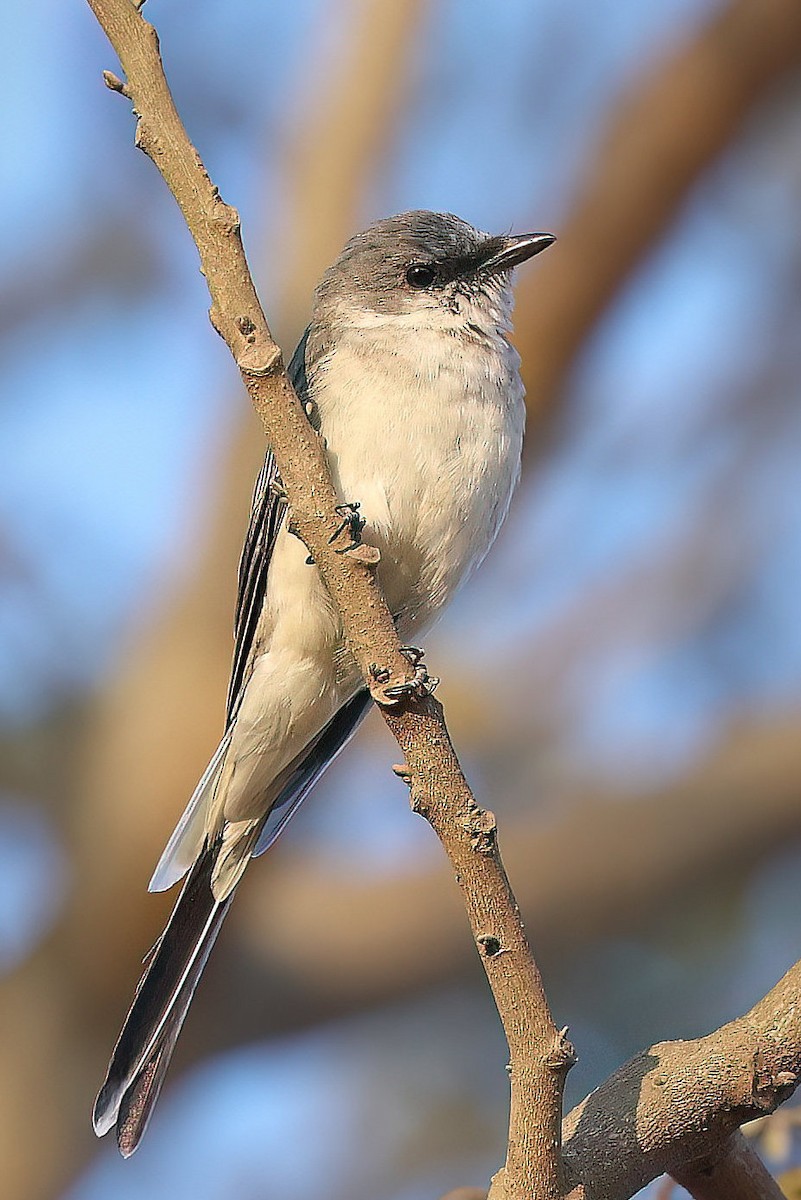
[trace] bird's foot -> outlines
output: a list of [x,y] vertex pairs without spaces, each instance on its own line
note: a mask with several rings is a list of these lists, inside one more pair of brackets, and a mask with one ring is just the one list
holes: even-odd
[[361,541],[361,535],[366,523],[365,519],[358,512],[360,505],[358,501],[351,503],[344,503],[336,506],[335,510],[342,519],[341,523],[329,538],[329,543],[334,543],[347,529],[350,539],[348,545],[337,549],[336,553],[341,554],[345,553],[360,545]]
[[424,652],[419,648],[411,646],[402,646],[401,652],[414,669],[414,678],[387,686],[390,679],[390,672],[385,668],[379,668],[376,664],[372,664],[370,671],[375,687],[371,688],[374,699],[385,706],[393,706],[408,697],[419,699],[424,699],[433,694],[440,681],[438,677],[430,676],[422,660]]

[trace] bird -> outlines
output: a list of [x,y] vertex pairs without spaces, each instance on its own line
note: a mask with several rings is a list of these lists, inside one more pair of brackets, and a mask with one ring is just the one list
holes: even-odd
[[[556,241],[551,233],[489,235],[450,213],[416,210],[381,219],[351,238],[317,285],[308,324],[287,370],[307,417],[321,437],[343,517],[342,532],[379,548],[378,580],[402,640],[417,636],[429,626],[486,555],[505,517],[520,474],[525,408],[519,356],[509,339],[513,303],[512,270]],[[233,658],[223,735],[152,875],[150,891],[166,890],[185,878],[167,925],[149,954],[92,1113],[98,1137],[114,1128],[122,1156],[132,1155],[145,1132],[193,995],[249,860],[269,848],[323,772],[349,741],[372,705],[371,695],[343,641],[340,616],[306,547],[296,535],[276,464],[269,449],[257,480],[239,568]]]

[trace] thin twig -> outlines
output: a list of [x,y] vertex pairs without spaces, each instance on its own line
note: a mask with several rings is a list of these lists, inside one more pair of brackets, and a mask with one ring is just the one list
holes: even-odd
[[[156,34],[128,0],[88,0],[120,59],[127,82],[107,78],[108,85],[129,97],[138,116],[136,143],[153,159],[177,201],[196,244],[212,298],[211,320],[232,352],[279,466],[297,530],[308,546],[342,617],[345,639],[368,685],[373,684],[376,662],[390,672],[389,684],[407,680],[411,674],[374,575],[374,564],[358,556],[337,554],[330,537],[341,521],[320,438],[313,432],[291,387],[253,286],[241,242],[238,213],[220,199],[180,121],[163,73]],[[381,710],[406,755],[414,807],[425,814],[440,837],[457,874],[472,927],[509,1042],[511,1086],[510,1131],[506,1165],[494,1184],[495,1195],[555,1200],[561,1193],[560,1125],[563,1082],[573,1056],[564,1034],[556,1030],[497,847],[494,817],[479,808],[466,783],[447,734],[440,705],[429,697]]]

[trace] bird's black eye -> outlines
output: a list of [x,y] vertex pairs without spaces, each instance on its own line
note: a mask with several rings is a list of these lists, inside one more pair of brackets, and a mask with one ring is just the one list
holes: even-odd
[[416,290],[424,289],[432,285],[436,278],[436,268],[434,264],[425,262],[421,263],[414,263],[409,266],[406,271],[406,280],[409,286]]

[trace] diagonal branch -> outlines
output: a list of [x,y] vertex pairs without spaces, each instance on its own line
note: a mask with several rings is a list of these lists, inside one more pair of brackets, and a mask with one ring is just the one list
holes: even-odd
[[[657,1043],[628,1061],[576,1106],[563,1123],[567,1200],[627,1200],[660,1175],[669,1174],[697,1200],[780,1200],[783,1193],[751,1145],[740,1135],[740,1125],[772,1112],[793,1095],[801,1075],[801,969],[800,961],[747,1013],[706,1036],[694,1040]],[[442,1200],[462,1200],[457,1191]],[[482,1200],[471,1192],[468,1200]]]
[[[129,0],[88,0],[121,60],[127,82],[106,73],[107,85],[130,98],[138,118],[136,142],[154,161],[177,201],[196,244],[212,298],[211,321],[230,348],[277,461],[298,532],[308,546],[342,618],[346,641],[368,685],[373,685],[377,663],[389,673],[392,684],[409,678],[409,664],[401,653],[394,625],[375,581],[373,558],[367,553],[337,554],[330,537],[341,523],[321,441],[310,426],[286,376],[280,351],[273,341],[247,267],[236,211],[222,201],[182,126],[163,73],[156,34]],[[561,1194],[560,1126],[563,1083],[573,1052],[553,1022],[542,985],[498,851],[494,817],[478,807],[468,787],[448,737],[440,705],[430,698],[381,710],[406,756],[413,807],[426,816],[442,841],[457,876],[480,953],[506,1033],[510,1051],[511,1099],[509,1144],[504,1172],[496,1178],[495,1193],[507,1197],[530,1195],[553,1200]]]
[[627,1062],[575,1108],[564,1121],[565,1157],[568,1174],[581,1200],[625,1200],[662,1173],[671,1174],[700,1200],[747,1197],[757,1200],[773,1200],[781,1194],[752,1151],[746,1152],[737,1132],[742,1124],[771,1112],[794,1093],[801,1073],[801,963],[797,963],[749,1012],[708,1035],[694,1040],[658,1043]]
[[712,1158],[695,1162],[680,1170],[675,1170],[672,1177],[696,1200],[785,1200],[784,1193],[753,1147],[738,1131],[725,1144],[721,1152]]

